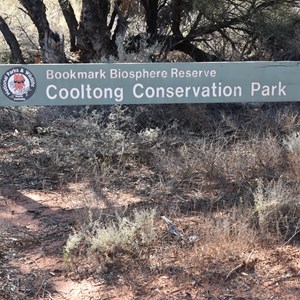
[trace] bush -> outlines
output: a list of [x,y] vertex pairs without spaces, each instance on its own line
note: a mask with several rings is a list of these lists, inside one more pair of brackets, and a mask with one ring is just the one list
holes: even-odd
[[294,132],[289,135],[283,140],[283,144],[285,147],[287,151],[287,160],[289,164],[290,176],[290,180],[294,182],[298,185],[299,185],[300,172],[300,139],[299,132]]
[[292,133],[284,139],[283,143],[284,145],[290,153],[295,154],[299,154],[300,152],[300,133],[298,132],[294,132]]
[[94,259],[91,263],[96,263],[98,260],[105,269],[105,265],[117,262],[119,258],[123,256],[136,257],[148,251],[156,238],[155,218],[156,214],[156,209],[150,209],[148,210],[137,210],[133,212],[133,216],[129,219],[124,216],[116,214],[113,221],[106,222],[99,219],[95,221],[90,214],[90,218],[89,223],[79,229],[74,231],[69,237],[64,250],[64,255],[66,262],[72,264],[76,259],[78,252],[87,254],[89,253]]
[[265,183],[259,178],[257,187],[254,193],[255,211],[258,217],[258,222],[261,233],[266,234],[275,234],[277,237],[286,239],[299,229],[300,225],[300,205],[299,198],[295,196],[293,189],[281,179],[277,181],[272,180],[271,182]]

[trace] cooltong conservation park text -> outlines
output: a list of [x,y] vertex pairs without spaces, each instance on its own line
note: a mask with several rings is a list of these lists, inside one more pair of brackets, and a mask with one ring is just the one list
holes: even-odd
[[5,106],[12,105],[55,105],[126,104],[208,103],[297,101],[300,94],[300,75],[298,62],[226,62],[224,63],[162,63],[118,64],[78,64],[42,65],[0,65],[0,78],[1,82],[0,97],[0,105]]

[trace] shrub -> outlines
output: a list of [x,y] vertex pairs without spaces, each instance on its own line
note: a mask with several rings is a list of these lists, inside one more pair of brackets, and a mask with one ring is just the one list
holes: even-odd
[[299,186],[300,170],[300,139],[299,132],[294,132],[289,135],[283,140],[283,144],[285,147],[287,151],[287,159],[289,164],[290,176],[291,181],[295,181]]
[[277,181],[272,180],[271,182],[265,183],[259,178],[257,187],[254,193],[255,211],[257,213],[259,228],[262,233],[275,234],[277,237],[285,239],[299,229],[300,225],[300,205],[299,198],[295,196],[293,189],[281,179]]
[[256,233],[250,221],[249,212],[245,209],[234,207],[231,210],[225,213],[220,211],[213,214],[211,218],[206,218],[204,227],[206,231],[202,233],[204,241],[202,248],[203,254],[201,255],[206,255],[209,253],[215,257],[226,257],[249,251],[253,246],[256,241]]
[[284,145],[290,153],[297,154],[299,154],[300,152],[300,133],[298,132],[294,132],[292,133],[284,139],[283,143]]
[[64,250],[64,256],[68,263],[72,263],[76,258],[76,254],[81,253],[81,255],[85,253],[86,255],[90,253],[95,260],[91,262],[93,264],[100,260],[101,265],[110,264],[118,260],[119,257],[128,255],[130,257],[134,256],[135,257],[143,253],[147,252],[148,247],[155,241],[156,235],[155,221],[156,211],[155,209],[143,210],[135,210],[132,217],[128,219],[124,216],[116,214],[113,221],[106,222],[99,219],[95,221],[90,214],[89,223],[76,230],[69,237]]

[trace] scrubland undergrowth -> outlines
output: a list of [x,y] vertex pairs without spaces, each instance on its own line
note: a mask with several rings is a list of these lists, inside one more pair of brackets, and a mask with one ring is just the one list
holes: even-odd
[[[100,195],[89,201],[82,199],[84,209],[77,217],[78,221],[65,246],[64,253],[66,266],[81,276],[96,274],[104,276],[115,270],[124,271],[134,266],[143,268],[147,266],[149,272],[163,272],[170,263],[170,257],[176,257],[177,268],[193,268],[208,263],[206,273],[213,267],[208,261],[218,264],[229,259],[245,259],[254,249],[275,244],[298,242],[300,226],[299,173],[300,125],[298,104],[270,104],[261,106],[245,105],[188,105],[85,107],[1,108],[1,118],[2,138],[8,147],[17,141],[19,146],[15,154],[15,165],[6,161],[3,183],[30,183],[32,188],[45,189],[65,189],[70,182],[89,181],[91,187]],[[101,190],[107,190],[128,193],[141,200],[126,206],[101,208]],[[160,218],[162,214],[170,218],[183,234],[182,239],[171,235]],[[5,133],[14,132],[14,141],[5,141]],[[226,264],[217,270],[225,275],[230,269]],[[19,173],[18,179],[13,176],[17,169]]]

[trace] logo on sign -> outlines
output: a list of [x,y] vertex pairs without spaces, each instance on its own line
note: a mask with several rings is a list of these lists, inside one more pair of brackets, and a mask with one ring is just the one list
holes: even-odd
[[10,100],[20,102],[28,100],[34,93],[36,88],[36,81],[34,76],[31,71],[23,67],[16,67],[10,69],[6,72],[4,74],[1,79],[1,87],[3,92]]

